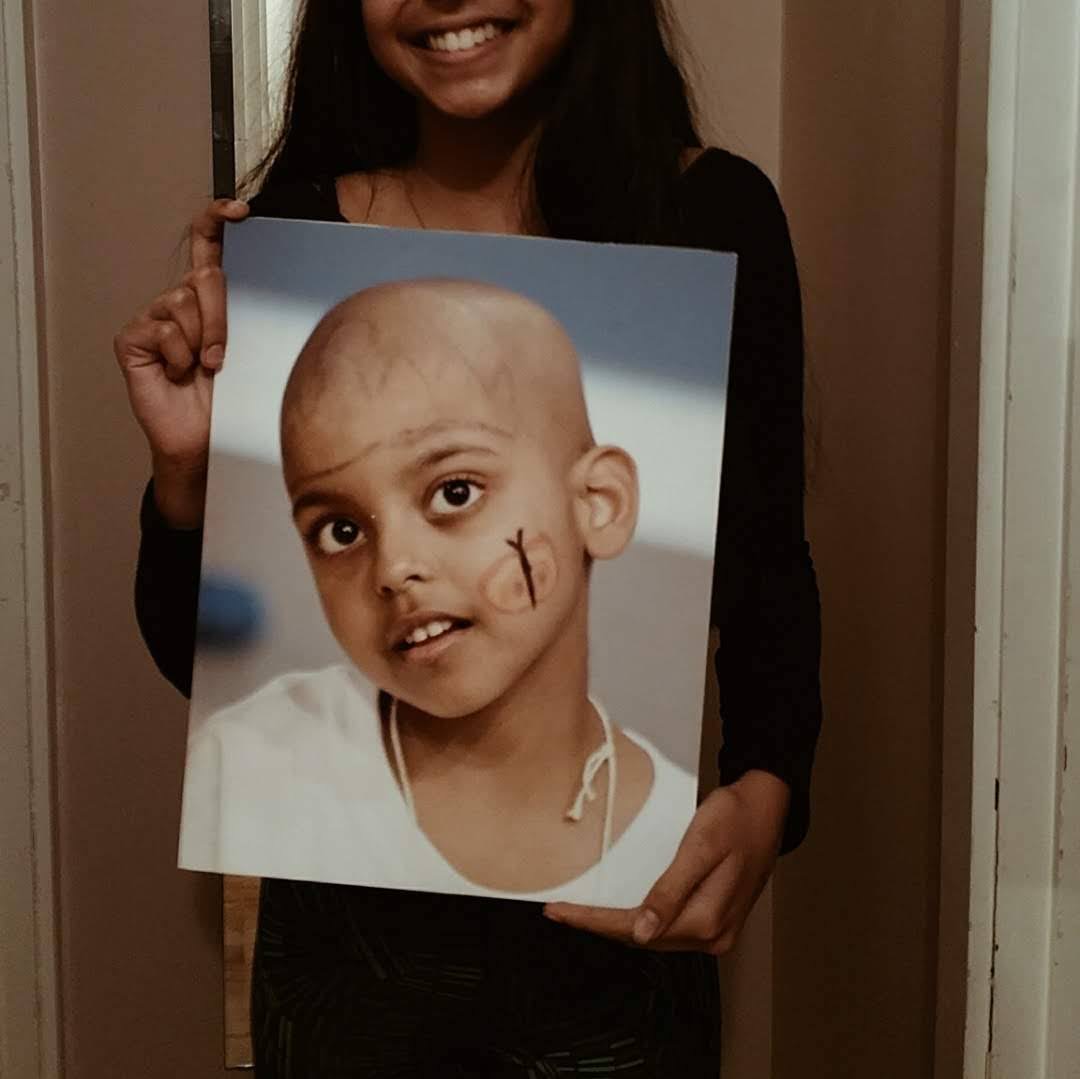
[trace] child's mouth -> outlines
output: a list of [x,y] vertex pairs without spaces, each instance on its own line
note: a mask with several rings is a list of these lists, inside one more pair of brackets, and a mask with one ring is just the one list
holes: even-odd
[[420,662],[436,658],[455,642],[462,631],[471,627],[472,623],[465,619],[453,618],[446,616],[437,616],[410,629],[393,647],[394,651],[410,662]]

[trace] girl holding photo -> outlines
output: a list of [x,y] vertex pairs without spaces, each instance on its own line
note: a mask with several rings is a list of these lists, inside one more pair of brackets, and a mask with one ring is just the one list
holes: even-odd
[[137,603],[140,625],[159,668],[184,693],[190,692],[212,381],[226,354],[225,287],[220,260],[224,225],[254,214],[406,227],[528,234],[610,242],[671,244],[733,251],[739,256],[713,603],[724,739],[720,787],[703,801],[672,864],[634,910],[583,908],[267,879],[263,883],[253,979],[252,1038],[259,1077],[471,1076],[715,1076],[719,1061],[719,994],[714,956],[730,950],[778,855],[800,843],[808,826],[810,770],[820,721],[818,597],[803,522],[802,324],[798,280],[786,222],[772,185],[752,164],[720,149],[702,149],[662,0],[306,0],[297,25],[281,132],[250,182],[251,203],[216,200],[192,223],[191,272],[122,328],[114,344],[134,412],[149,439],[154,475],[143,501]]

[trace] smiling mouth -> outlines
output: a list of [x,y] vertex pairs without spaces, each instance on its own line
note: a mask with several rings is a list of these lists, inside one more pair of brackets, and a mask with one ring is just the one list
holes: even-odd
[[446,53],[464,53],[473,51],[492,41],[504,36],[514,28],[514,23],[503,20],[489,20],[475,25],[441,33],[424,33],[415,40],[415,44],[430,51]]
[[472,623],[465,619],[437,618],[413,629],[400,641],[393,646],[394,652],[403,653],[433,651],[437,645],[444,644],[460,631],[470,628]]

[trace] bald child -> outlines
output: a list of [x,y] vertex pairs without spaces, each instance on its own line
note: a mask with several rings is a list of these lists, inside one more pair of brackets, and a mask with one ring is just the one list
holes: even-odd
[[222,871],[477,894],[635,904],[668,865],[693,809],[697,782],[637,733],[621,729],[588,692],[589,581],[594,561],[617,557],[632,540],[638,512],[637,468],[624,449],[596,444],[589,423],[577,354],[566,332],[546,310],[519,295],[475,281],[423,280],[377,286],[345,299],[319,322],[293,367],[280,410],[284,481],[326,618],[350,663],[317,672],[285,676],[209,720],[190,749],[189,773],[201,758],[214,777],[203,797],[186,789],[184,837],[200,832],[212,840],[181,858],[213,858]]

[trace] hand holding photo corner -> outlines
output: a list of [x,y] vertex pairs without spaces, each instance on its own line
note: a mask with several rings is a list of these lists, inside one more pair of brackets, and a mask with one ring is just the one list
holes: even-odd
[[545,904],[544,915],[560,924],[601,935],[631,945],[669,951],[701,951],[720,956],[731,951],[752,908],[770,878],[779,849],[788,802],[788,790],[783,781],[762,771],[708,794],[698,810],[668,869],[663,873],[639,905],[628,908],[600,907],[558,902]]

